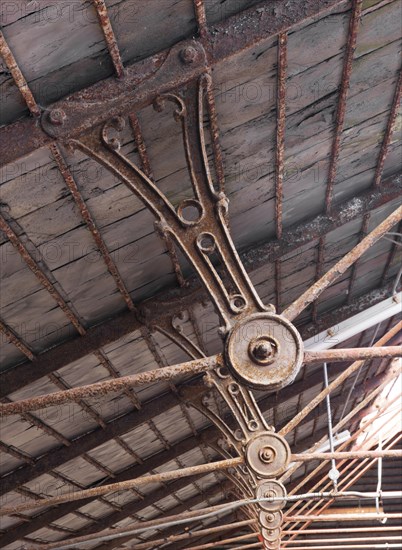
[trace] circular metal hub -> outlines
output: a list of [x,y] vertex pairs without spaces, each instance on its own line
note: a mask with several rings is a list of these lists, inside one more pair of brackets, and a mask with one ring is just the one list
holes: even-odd
[[251,470],[261,477],[265,478],[276,477],[285,471],[290,460],[291,452],[288,444],[284,438],[272,432],[267,432],[257,436],[248,443],[246,451],[246,461]]
[[259,389],[279,390],[292,382],[296,376],[303,362],[303,343],[299,334],[293,325],[285,318],[275,314],[266,312],[254,314],[238,322],[227,336],[225,347],[226,362],[233,376],[248,387]]
[[[274,480],[269,480],[271,481],[266,481],[260,484],[257,489],[256,496],[257,499],[264,498],[285,498],[287,494],[286,490],[283,484],[278,481]],[[266,512],[275,512],[285,507],[287,501],[283,500],[276,500],[274,501],[263,501],[259,503],[259,507]]]
[[283,519],[283,515],[281,511],[271,512],[261,510],[259,514],[259,521],[262,527],[269,529],[275,529],[281,526]]
[[279,541],[281,534],[281,530],[280,528],[270,529],[262,528],[261,533],[265,541],[272,542]]

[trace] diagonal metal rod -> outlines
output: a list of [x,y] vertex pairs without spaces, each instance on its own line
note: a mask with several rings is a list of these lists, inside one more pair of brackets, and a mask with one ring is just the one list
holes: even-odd
[[[328,394],[325,399],[326,403],[328,430],[329,443],[330,447],[330,452],[333,453],[334,451],[333,427],[332,422],[331,406],[330,399],[330,395]],[[329,472],[329,476],[333,482],[334,490],[336,490],[337,486],[337,480],[339,476],[339,473],[336,467],[335,459],[331,459],[331,471]],[[325,388],[328,388],[329,383],[328,376],[327,363],[324,362],[323,369]]]
[[320,351],[306,351],[304,354],[304,363],[309,364],[328,362],[338,362],[390,357],[389,358],[402,357],[402,346],[386,346],[384,347],[351,348],[347,349],[331,349]]
[[109,17],[105,0],[92,0],[97,13],[99,21],[113,64],[118,78],[122,78],[124,75],[124,68],[120,53],[114,32]]
[[2,215],[0,215],[0,230],[3,231],[6,236],[14,247],[18,252],[42,285],[49,293],[56,302],[79,333],[80,335],[84,335],[86,331],[80,321],[68,305],[54,285],[40,267],[21,240],[13,230]]
[[203,474],[235,467],[244,463],[243,457],[239,457],[190,467],[140,477],[135,479],[119,482],[84,490],[67,493],[59,496],[46,498],[40,498],[32,502],[14,506],[6,507],[0,509],[0,516],[4,516],[17,513],[35,508],[46,506],[51,506],[63,503],[85,499],[91,497],[97,497],[102,495],[119,491],[124,491],[141,486],[154,483],[160,483],[176,479],[193,476],[195,474]]
[[13,78],[15,83],[23,97],[32,115],[38,118],[41,114],[41,110],[34,97],[21,70],[18,65],[16,60],[8,45],[2,32],[0,30],[0,54],[3,58]]
[[[141,550],[151,548],[159,547],[159,545],[164,543],[166,544],[183,540],[189,540],[206,535],[222,532],[223,531],[237,528],[237,529],[257,523],[257,520],[245,520],[209,528],[191,531],[185,533],[152,540],[139,544],[135,544],[135,547],[128,547],[134,550]],[[257,533],[245,535],[250,538],[257,536]],[[233,540],[229,540],[230,543]]]
[[[92,398],[110,393],[140,386],[160,381],[169,380],[188,374],[198,374],[207,371],[224,364],[223,356],[219,354],[206,358],[202,358],[187,362],[110,380],[95,383],[35,397],[6,404],[0,404],[0,416],[8,416],[25,412],[37,410],[74,401],[85,398]],[[361,358],[365,359],[379,357],[397,357],[402,356],[402,346],[388,346],[386,347],[366,348],[343,350],[329,350],[305,353],[305,363],[311,363],[322,362],[323,358],[335,362],[342,362],[349,359]]]
[[[39,507],[57,505],[63,503],[101,496],[105,494],[124,491],[144,485],[189,477],[195,474],[203,474],[220,470],[226,470],[244,464],[245,460],[243,457],[238,457],[205,464],[144,476],[134,479],[68,493],[55,497],[39,498],[33,502],[6,507],[0,509],[0,516],[10,515]],[[374,458],[382,458],[397,459],[402,458],[402,450],[379,450],[374,451],[358,451],[326,453],[314,453],[292,454],[291,461],[305,462],[317,460],[327,461],[333,458],[340,460],[348,460]],[[326,496],[330,498],[341,497],[342,493],[336,494],[332,492],[327,495],[320,493],[305,495],[294,495],[286,499],[291,500],[298,500],[302,498],[322,498]],[[363,493],[359,493],[357,497],[362,498]],[[374,498],[373,494],[369,494],[368,498]],[[246,500],[246,504],[255,502]],[[268,500],[275,501],[276,497]],[[401,497],[399,492],[397,498]],[[344,496],[350,496],[345,493]]]
[[122,390],[160,381],[168,380],[188,374],[198,374],[213,369],[218,366],[223,364],[222,355],[216,355],[206,358],[202,358],[172,366],[169,366],[136,374],[113,379],[49,394],[5,404],[0,404],[0,416],[8,416],[25,412],[37,410],[74,401],[78,399],[95,397]]
[[95,242],[110,273],[115,281],[117,287],[130,310],[134,310],[135,307],[127,288],[124,283],[117,267],[102,237],[94,219],[72,175],[70,170],[65,161],[57,144],[51,144],[49,148],[61,174],[80,212],[83,219],[86,223],[88,228],[92,235]]
[[297,317],[304,309],[320,296],[323,291],[332,284],[359,258],[394,226],[402,219],[402,206],[400,206],[369,234],[355,247],[339,261],[322,277],[283,312],[284,316],[291,321]]
[[394,130],[399,108],[400,104],[402,89],[402,68],[399,73],[395,89],[393,101],[389,117],[378,160],[374,180],[373,187],[379,188],[381,184],[381,179],[385,162],[388,152],[389,146],[391,142],[392,136]]
[[[292,431],[316,406],[324,400],[326,396],[339,386],[352,374],[359,369],[361,365],[361,361],[356,361],[340,375],[326,388],[322,391],[284,427],[280,430],[279,434],[284,436]],[[379,347],[383,345],[397,334],[402,328],[402,321],[401,321],[385,334],[373,347]]]
[[362,10],[362,0],[353,0],[352,14],[349,22],[348,41],[344,61],[336,117],[335,135],[332,145],[328,180],[326,192],[326,197],[325,201],[327,214],[330,214],[332,207],[334,185],[337,172],[337,167],[341,145],[341,137],[343,132],[346,108],[347,97],[350,85],[350,79],[352,71],[353,60],[356,44]]

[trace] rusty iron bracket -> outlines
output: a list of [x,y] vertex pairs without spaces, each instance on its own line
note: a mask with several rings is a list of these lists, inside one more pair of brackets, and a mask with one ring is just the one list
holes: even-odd
[[152,103],[156,97],[172,89],[179,87],[196,78],[207,70],[207,59],[205,51],[201,43],[195,40],[186,40],[174,46],[170,50],[162,52],[128,68],[123,78],[95,84],[86,90],[75,94],[55,103],[42,114],[41,121],[42,128],[49,136],[64,142],[72,138],[76,138],[95,126],[106,122],[114,116],[121,116],[132,112]]

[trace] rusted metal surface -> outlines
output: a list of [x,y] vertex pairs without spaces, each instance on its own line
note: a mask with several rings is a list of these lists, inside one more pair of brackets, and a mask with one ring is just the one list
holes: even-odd
[[[70,144],[104,166],[121,180],[133,193],[139,197],[157,219],[159,230],[167,234],[182,251],[193,266],[211,299],[221,319],[223,331],[228,331],[235,320],[247,313],[258,311],[270,311],[269,307],[264,306],[257,294],[240,260],[230,236],[225,219],[227,208],[227,197],[221,192],[217,193],[212,182],[207,159],[204,130],[204,96],[211,79],[209,75],[204,75],[196,82],[182,90],[182,96],[171,93],[160,96],[155,106],[157,110],[163,110],[167,101],[176,105],[176,118],[181,127],[184,147],[194,198],[184,200],[175,209],[168,199],[147,175],[121,152],[119,138],[113,135],[122,131],[125,126],[125,120],[121,117],[113,117],[101,127],[95,128]],[[210,257],[213,253],[217,254],[227,275],[225,279],[220,275],[211,262]],[[232,288],[228,288],[228,279],[232,284]],[[191,215],[186,211],[190,209]]]
[[[349,367],[331,383],[327,388],[322,391],[301,411],[283,428],[281,429],[279,433],[284,436],[292,431],[300,422],[304,418],[328,395],[337,387],[339,387],[346,379],[349,376],[359,369],[361,365],[361,361],[357,361]],[[380,347],[384,345],[402,329],[402,322],[399,322],[373,345],[376,347]]]
[[262,2],[218,24],[214,24],[213,29],[209,36],[209,47],[211,54],[211,63],[222,61],[241,51],[254,46],[271,36],[284,32],[296,24],[323,13],[344,2],[337,0],[308,0],[302,3],[295,0],[289,0],[285,2],[281,0],[272,0],[266,2]]
[[402,207],[399,207],[369,234],[355,247],[339,261],[322,277],[283,312],[284,317],[293,320],[329,286],[339,278],[347,269],[396,224],[402,219]]
[[108,49],[114,65],[117,77],[121,79],[124,75],[124,68],[119,49],[117,42],[108,13],[105,0],[92,0],[98,16],[99,22],[103,32]]
[[364,359],[370,359],[388,357],[402,357],[402,346],[386,346],[384,347],[361,348],[351,349],[330,349],[323,351],[305,351],[304,356],[304,362],[308,364],[314,363],[352,361]]
[[119,315],[119,316],[103,324],[88,329],[85,335],[63,343],[56,347],[51,349],[40,355],[36,356],[32,363],[24,363],[4,373],[0,377],[0,397],[7,395],[28,384],[74,361],[84,357],[89,354],[95,352],[100,348],[109,344],[141,328],[142,323],[138,320],[135,311],[129,311]]
[[[246,268],[251,271],[294,250],[316,238],[321,234],[325,234],[367,212],[372,208],[376,208],[399,196],[401,191],[401,180],[399,175],[384,181],[381,192],[376,190],[363,193],[357,197],[340,205],[331,217],[319,216],[284,233],[281,241],[274,241],[246,251],[241,255],[241,259]],[[89,328],[84,336],[62,344],[38,356],[35,360],[35,368],[31,368],[31,363],[24,363],[0,375],[0,396],[11,393],[20,387],[95,351],[102,346],[117,340],[141,327],[141,323],[137,319],[135,314],[124,313],[96,327]],[[320,327],[329,327],[387,297],[389,292],[388,287],[360,297],[353,303],[328,314],[323,314],[320,319]],[[151,325],[167,308],[171,314],[178,314],[187,304],[186,300],[171,296],[167,292],[165,301],[164,295],[158,296],[154,301],[156,307],[152,307],[153,301],[146,301],[147,320]],[[187,305],[201,302],[205,296],[197,286],[193,287]],[[304,339],[316,333],[316,327],[311,326],[302,332]]]
[[[208,48],[210,52],[208,63],[201,41],[196,40],[179,42],[168,51],[161,52],[127,68],[123,79],[109,78],[50,106],[42,121],[45,132],[29,120],[20,121],[0,129],[0,147],[3,152],[1,166],[14,161],[51,142],[55,136],[64,140],[80,134],[94,125],[104,122],[111,116],[136,111],[152,102],[159,95],[194,79],[218,62],[277,34],[284,31],[306,19],[312,17],[343,3],[346,0],[308,0],[301,5],[297,0],[267,0],[260,4],[230,18],[214,27],[213,33],[208,33]],[[48,117],[52,109],[63,111],[66,116],[64,124],[60,126],[50,124]],[[182,63],[180,53],[187,48],[194,48],[196,54],[194,60],[189,64]],[[100,100],[103,105],[102,109],[97,108]]]
[[158,381],[169,380],[175,377],[187,374],[195,374],[205,372],[219,366],[222,362],[222,356],[218,355],[212,357],[195,360],[177,365],[169,366],[155,370],[150,370],[145,372],[96,383],[66,390],[7,404],[0,404],[0,416],[7,416],[40,409],[73,401],[84,398],[92,398],[112,392],[118,392],[122,390],[152,383]]
[[7,340],[18,348],[30,361],[34,360],[34,354],[24,342],[15,334],[13,330],[2,321],[0,319],[0,332],[2,332]]
[[196,19],[199,34],[202,39],[205,39],[207,32],[207,23],[205,5],[205,0],[194,0],[194,8]]
[[209,122],[215,171],[216,173],[218,187],[219,191],[224,192],[225,190],[225,178],[223,161],[219,135],[219,128],[217,118],[214,90],[212,84],[212,78],[207,81],[206,88],[205,98]]
[[14,247],[18,252],[39,281],[57,303],[63,312],[78,332],[81,335],[85,334],[86,330],[64,299],[46,275],[20,239],[13,230],[2,215],[0,215],[0,230],[3,231],[6,236]]
[[41,114],[41,109],[37,103],[17,62],[11,50],[10,49],[2,32],[0,30],[0,54],[2,57],[13,78],[15,83],[24,99],[31,113],[35,117],[39,117]]
[[72,195],[76,204],[80,211],[82,217],[86,223],[101,253],[103,259],[110,273],[114,279],[117,287],[130,310],[136,309],[134,304],[117,268],[95,222],[69,169],[60,151],[59,147],[55,144],[51,144],[50,149],[54,159],[66,184]]
[[373,186],[378,188],[381,186],[381,182],[384,166],[395,125],[401,100],[402,88],[402,70],[400,70],[396,84],[394,96],[389,116],[387,125],[377,163]]
[[121,482],[108,484],[100,487],[96,487],[54,497],[42,498],[30,503],[22,504],[9,507],[4,507],[0,509],[0,516],[4,516],[32,509],[38,507],[51,506],[63,503],[101,496],[110,493],[127,490],[148,484],[157,483],[188,477],[198,474],[204,474],[220,470],[225,470],[239,465],[243,463],[243,458],[238,457],[230,459],[213,462],[212,463],[189,467],[178,470],[159,473]]
[[277,239],[281,239],[282,235],[282,214],[284,166],[285,140],[286,93],[287,57],[287,33],[281,33],[278,37],[278,65],[277,88],[277,118],[276,141],[276,164],[275,168],[276,172],[275,191],[275,210],[276,232]]
[[356,46],[357,37],[360,23],[363,0],[353,0],[348,35],[348,40],[346,48],[339,95],[336,117],[335,134],[332,146],[325,202],[326,208],[326,213],[330,214],[332,209],[333,191],[337,170],[337,164],[338,162],[345,116],[347,95],[349,90],[353,61],[353,57]]

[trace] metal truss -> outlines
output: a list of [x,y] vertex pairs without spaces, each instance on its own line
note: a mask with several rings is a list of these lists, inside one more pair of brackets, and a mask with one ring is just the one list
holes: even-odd
[[[283,239],[282,216],[282,196],[286,83],[287,28],[342,2],[338,0],[311,0],[303,3],[287,1],[285,10],[272,17],[272,4],[282,7],[283,2],[261,2],[260,10],[246,10],[240,22],[231,19],[218,25],[214,36],[208,32],[203,2],[195,1],[199,38],[182,42],[128,69],[124,68],[103,0],[93,0],[118,79],[110,79],[57,103],[41,113],[2,35],[0,49],[33,115],[41,115],[40,126],[37,121],[25,120],[0,130],[0,144],[6,142],[4,164],[47,144],[130,310],[137,312],[61,154],[57,144],[80,151],[101,164],[127,186],[156,217],[155,227],[168,244],[179,282],[182,278],[174,250],[175,245],[187,258],[219,317],[223,349],[221,354],[206,358],[199,345],[188,339],[176,324],[174,314],[146,324],[172,340],[192,358],[190,362],[86,387],[66,390],[21,402],[1,404],[0,411],[3,415],[29,412],[42,407],[128,388],[158,380],[171,380],[179,375],[205,373],[202,386],[183,393],[182,398],[207,416],[217,429],[219,435],[209,442],[224,459],[215,463],[123,481],[94,489],[78,491],[73,495],[38,500],[37,506],[57,504],[102,495],[114,490],[131,488],[146,483],[195,475],[223,469],[234,484],[237,495],[252,502],[248,511],[250,522],[257,522],[266,549],[278,548],[281,540],[282,511],[288,498],[283,481],[291,461],[400,456],[400,452],[389,449],[378,452],[293,454],[285,438],[329,393],[361,366],[358,360],[324,390],[292,420],[277,432],[275,426],[268,425],[251,390],[279,391],[292,383],[303,364],[402,356],[400,347],[383,346],[401,327],[396,327],[372,348],[327,350],[322,352],[304,352],[302,338],[292,322],[370,248],[402,219],[402,207],[397,209],[369,234],[365,231],[361,242],[325,274],[321,276],[322,253],[319,257],[316,283],[283,311],[279,311],[281,290],[278,286],[276,306],[262,302],[233,243],[228,226],[228,200],[224,190],[224,180],[218,136],[211,71],[213,65],[279,32],[278,51],[279,69],[276,186],[276,230],[278,239]],[[135,112],[151,103],[158,113],[173,104],[175,121],[180,125],[187,166],[193,195],[175,206],[153,181],[145,149],[139,145],[142,167],[136,164],[123,153],[120,134],[129,123],[141,145],[141,135]],[[353,5],[326,199],[326,215],[332,220],[332,196],[348,85],[362,2],[357,0]],[[0,218],[0,227],[68,317],[83,339],[88,334],[86,329],[25,247],[7,220]],[[374,184],[378,187],[395,117],[395,98]],[[32,360],[37,360],[4,323],[1,330]],[[205,132],[210,132],[216,181],[212,176]],[[280,264],[275,257],[277,285],[280,281]],[[27,504],[12,509],[22,511],[35,506]],[[395,97],[399,97],[401,84],[399,78]],[[206,112],[209,118],[208,130],[204,122]],[[145,331],[143,322],[135,326]],[[325,241],[320,240],[321,253]],[[11,511],[3,508],[2,515]]]

